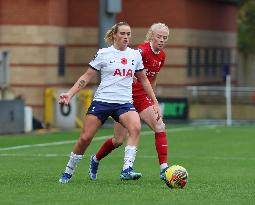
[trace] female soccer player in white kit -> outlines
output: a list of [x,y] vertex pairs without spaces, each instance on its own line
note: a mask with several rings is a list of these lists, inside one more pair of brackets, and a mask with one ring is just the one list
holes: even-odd
[[125,22],[119,22],[112,27],[106,34],[105,37],[106,43],[110,44],[111,46],[107,48],[99,49],[93,60],[89,63],[89,67],[86,72],[82,75],[74,85],[68,92],[60,94],[59,104],[69,104],[71,99],[78,91],[86,86],[91,79],[95,76],[98,71],[101,71],[101,82],[95,94],[84,121],[84,125],[79,138],[74,146],[64,172],[58,181],[61,183],[65,183],[69,182],[74,172],[77,165],[82,158],[91,141],[98,129],[102,126],[109,116],[110,116],[116,121],[122,124],[128,131],[129,135],[125,149],[124,160],[124,164],[120,176],[121,180],[130,180],[139,179],[143,174],[134,171],[133,165],[136,155],[139,139],[141,126],[139,116],[132,103],[132,85],[134,74],[141,82],[148,95],[155,104],[154,107],[155,113],[160,117],[160,109],[156,98],[152,88],[146,76],[143,65],[142,58],[139,51],[129,48],[128,46],[131,36],[131,27]]
[[[154,113],[154,104],[144,90],[142,84],[138,81],[133,82],[132,88],[133,97],[133,103],[140,117],[155,133],[155,145],[158,156],[159,163],[160,167],[160,179],[165,180],[165,171],[168,167],[168,144],[166,134],[165,125],[162,118],[158,118],[158,115]],[[156,88],[156,83],[158,74],[164,65],[166,56],[163,48],[166,43],[168,39],[169,34],[169,30],[168,26],[163,23],[154,23],[149,29],[147,33],[145,42],[138,45],[138,49],[142,56],[144,66],[146,71],[146,75],[151,84],[154,89]],[[116,148],[123,144],[125,137],[127,133],[127,129],[117,122],[114,122],[114,136],[106,140],[98,151],[95,155],[91,157],[89,171],[89,176],[91,180],[96,180],[98,171],[99,162]]]

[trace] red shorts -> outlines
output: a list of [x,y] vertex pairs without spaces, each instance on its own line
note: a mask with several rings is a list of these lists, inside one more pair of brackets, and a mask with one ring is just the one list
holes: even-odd
[[154,103],[148,96],[144,95],[143,96],[139,96],[137,97],[133,96],[133,103],[138,113],[142,112],[142,111],[151,106],[155,104]]

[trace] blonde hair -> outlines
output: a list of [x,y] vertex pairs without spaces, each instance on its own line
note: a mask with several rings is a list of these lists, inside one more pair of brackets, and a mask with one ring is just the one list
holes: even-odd
[[162,29],[168,32],[169,35],[169,29],[167,25],[163,23],[154,23],[150,28],[147,33],[146,36],[145,42],[147,42],[151,41],[154,31],[155,32],[158,30]]
[[125,22],[121,22],[117,23],[108,30],[105,35],[104,39],[106,43],[106,44],[111,45],[113,45],[114,41],[113,34],[116,34],[117,33],[120,26],[124,25],[129,26],[129,24]]

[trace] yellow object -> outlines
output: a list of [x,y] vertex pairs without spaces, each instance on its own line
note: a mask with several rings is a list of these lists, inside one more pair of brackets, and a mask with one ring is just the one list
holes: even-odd
[[92,101],[93,95],[93,90],[91,89],[84,89],[86,90],[81,90],[79,93],[79,100],[83,102],[84,104],[84,110],[86,113]]
[[[82,113],[86,113],[92,101],[93,97],[93,90],[91,89],[86,89],[84,90],[80,90],[78,99],[79,103],[80,106],[81,104],[82,109]],[[81,128],[83,127],[83,122],[81,118],[84,116],[82,115],[77,115],[76,122],[77,126]]]
[[[44,107],[45,105],[44,114],[44,121],[47,128],[51,128],[53,126],[54,122],[54,115],[53,117],[54,111],[54,102],[56,99],[56,93],[55,89],[51,88],[47,88],[45,91],[44,96]],[[93,95],[93,90],[91,89],[87,89],[85,90],[80,90],[78,98],[79,102],[83,108],[85,113],[86,113],[92,101]],[[83,120],[77,115],[76,119],[75,120],[77,127],[82,128],[83,126]]]
[[44,97],[44,103],[45,107],[44,112],[44,121],[47,127],[51,127],[53,123],[53,101],[55,97],[55,90],[52,88],[48,88],[45,90]]
[[80,128],[84,127],[83,126],[83,123],[81,119],[77,117],[76,118],[76,125]]

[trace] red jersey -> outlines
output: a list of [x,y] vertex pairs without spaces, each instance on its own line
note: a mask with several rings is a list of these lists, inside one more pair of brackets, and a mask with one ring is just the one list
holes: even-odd
[[[142,58],[147,77],[151,84],[155,74],[159,73],[160,69],[163,67],[165,60],[165,52],[161,49],[158,54],[155,54],[152,50],[149,42],[145,42],[147,43],[140,44],[138,47],[139,52],[140,51]],[[146,96],[147,96],[146,92],[145,92],[141,83],[137,78],[137,82],[134,82],[132,85],[132,90],[133,100],[135,101],[137,97]]]

